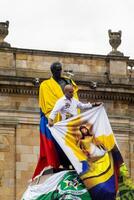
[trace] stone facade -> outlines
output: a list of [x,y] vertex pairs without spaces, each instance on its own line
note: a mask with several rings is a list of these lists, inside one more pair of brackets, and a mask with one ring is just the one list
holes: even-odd
[[[39,152],[39,119],[38,96],[38,82],[36,83],[37,78],[39,78],[39,82],[50,77],[50,65],[52,62],[59,61],[63,64],[63,73],[70,71],[75,74],[73,78],[79,86],[79,96],[81,100],[85,102],[90,101],[103,101],[120,148],[125,161],[129,169],[131,177],[134,179],[134,74],[133,70],[128,70],[128,65],[134,63],[129,57],[121,56],[81,54],[74,53],[54,52],[13,48],[0,48],[0,199],[9,200],[20,200],[22,194],[26,189],[28,182],[32,175],[36,166]],[[96,89],[91,89],[91,81],[94,81],[98,84]]]

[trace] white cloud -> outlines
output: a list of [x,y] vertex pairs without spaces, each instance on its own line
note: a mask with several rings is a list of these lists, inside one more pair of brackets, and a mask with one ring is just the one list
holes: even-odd
[[134,47],[133,34],[134,31],[132,21],[134,17],[133,8],[134,4],[132,0],[100,0],[45,0],[0,0],[0,21],[4,21],[9,20],[10,22],[9,30],[9,34],[6,39],[13,46],[20,48],[28,48],[48,50],[68,51],[73,52],[80,52],[94,54],[108,54],[111,48],[108,42],[108,29],[112,29],[114,31],[122,30],[122,43],[119,49],[126,55],[133,57],[134,56],[133,47]]

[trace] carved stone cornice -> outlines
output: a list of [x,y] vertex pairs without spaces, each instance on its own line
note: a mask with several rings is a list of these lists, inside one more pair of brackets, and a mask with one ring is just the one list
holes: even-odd
[[5,126],[7,127],[9,125],[13,127],[14,127],[18,124],[23,123],[21,124],[26,124],[39,125],[40,115],[39,116],[40,111],[39,113],[39,109],[38,107],[38,111],[34,112],[30,112],[28,111],[26,112],[25,110],[21,111],[13,110],[0,110],[0,129],[1,131],[1,127]]
[[[90,86],[89,81],[84,81],[81,80],[77,81],[76,82],[80,89],[79,91],[79,95],[81,99],[87,99],[106,100],[117,100],[121,101],[134,102],[134,85],[124,84],[113,84],[107,83],[101,82],[103,83],[98,83],[97,88],[98,89],[91,89]],[[3,94],[24,95],[37,96],[39,91],[39,85],[43,80],[44,79],[39,79],[32,77],[25,77],[7,76],[0,76],[0,93]]]
[[53,56],[57,56],[72,57],[90,58],[93,59],[103,59],[107,58],[107,55],[92,54],[82,53],[75,53],[69,52],[53,51],[43,50],[31,49],[27,49],[19,48],[12,47],[8,48],[5,49],[1,48],[0,49],[0,53],[1,51],[4,52],[9,52],[17,54],[18,53],[22,53],[30,55],[41,55],[45,56],[46,55]]
[[91,91],[87,90],[88,91],[83,90],[79,90],[79,95],[81,99],[89,99],[104,100],[116,100],[121,101],[134,102],[134,94],[128,93],[130,94],[126,93],[112,92],[95,91]]
[[[83,89],[79,90],[79,97],[82,99],[88,99],[105,100],[116,100],[121,101],[134,102],[134,95],[133,93],[129,93],[121,92],[123,93],[117,92],[102,91],[88,90],[81,90]],[[33,96],[37,96],[39,91],[38,87],[30,86],[23,86],[5,85],[0,85],[0,93],[4,94],[27,95]]]
[[35,87],[18,86],[15,86],[15,87],[11,85],[10,86],[8,85],[0,85],[0,93],[7,94],[11,94],[26,95],[37,96],[38,94],[38,89]]

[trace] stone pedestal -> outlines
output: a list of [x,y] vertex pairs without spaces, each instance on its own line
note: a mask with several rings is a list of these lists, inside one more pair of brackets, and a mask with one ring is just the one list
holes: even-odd
[[0,75],[5,75],[3,76],[7,75],[10,76],[14,76],[16,75],[15,66],[16,65],[13,52],[3,51],[0,50]]
[[7,126],[1,125],[1,121],[0,123],[0,199],[8,200],[9,199],[15,199],[15,187],[16,189],[15,170],[15,128],[13,125],[9,125]]
[[119,58],[117,59],[118,58],[115,59],[114,57],[110,57],[109,60],[109,77],[112,84],[119,84],[123,83],[124,84],[128,84],[129,80],[127,74],[128,73],[127,70],[127,63],[128,57]]

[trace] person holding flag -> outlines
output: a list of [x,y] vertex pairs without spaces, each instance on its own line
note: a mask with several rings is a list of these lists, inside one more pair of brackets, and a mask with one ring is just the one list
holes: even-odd
[[49,116],[48,123],[50,127],[53,126],[56,115],[60,113],[62,120],[65,120],[71,117],[78,115],[78,108],[83,110],[84,109],[89,109],[95,106],[99,106],[101,104],[100,102],[92,103],[83,103],[78,100],[79,99],[74,98],[74,90],[73,86],[68,84],[64,88],[64,96],[57,100],[57,101],[54,107]]

